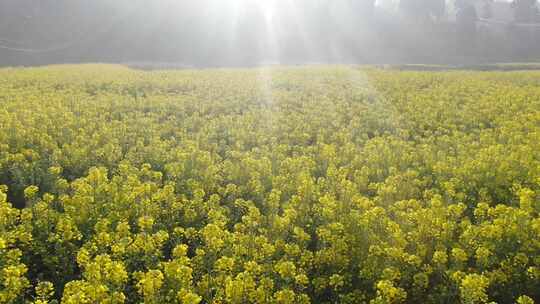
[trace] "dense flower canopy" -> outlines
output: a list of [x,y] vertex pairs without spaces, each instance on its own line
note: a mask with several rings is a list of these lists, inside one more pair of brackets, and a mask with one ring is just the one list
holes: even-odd
[[107,64],[0,70],[0,204],[0,303],[486,303],[491,302],[529,304],[540,298],[540,72],[403,72],[347,67],[319,67],[143,72]]

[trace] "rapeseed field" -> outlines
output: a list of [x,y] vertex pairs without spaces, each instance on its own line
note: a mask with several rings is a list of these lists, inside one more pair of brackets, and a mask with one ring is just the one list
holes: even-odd
[[37,68],[0,69],[0,303],[283,303],[464,303],[509,303],[532,304],[540,298],[540,72],[423,72],[380,70],[366,67],[328,66],[166,71],[139,71],[113,65],[66,65]]

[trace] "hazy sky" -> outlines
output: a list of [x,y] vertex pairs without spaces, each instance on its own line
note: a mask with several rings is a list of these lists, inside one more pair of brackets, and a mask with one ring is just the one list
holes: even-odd
[[[370,7],[362,6],[363,0],[120,0],[71,1],[67,0],[0,0],[0,61],[0,65],[5,65],[9,62],[29,62],[98,61],[102,60],[121,61],[170,61],[212,65],[216,62],[227,64],[262,62],[278,62],[285,59],[289,62],[304,62],[379,61],[404,60],[404,55],[411,55],[406,60],[429,57],[444,58],[443,52],[456,52],[455,37],[444,27],[426,27],[421,18],[402,19],[395,9],[400,2],[395,0],[379,0],[376,18],[366,11]],[[447,9],[450,20],[453,12],[450,4]],[[504,12],[511,18],[514,14],[503,8]]]

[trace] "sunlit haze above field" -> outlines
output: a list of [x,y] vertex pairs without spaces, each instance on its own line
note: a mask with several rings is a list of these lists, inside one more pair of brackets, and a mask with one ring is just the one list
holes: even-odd
[[[59,0],[55,1],[8,0],[0,2],[0,65],[78,62],[172,62],[185,66],[249,66],[266,64],[357,63],[441,63],[499,61],[529,61],[537,56],[537,25],[511,26],[516,10],[505,0],[486,1],[466,0],[270,0],[119,0],[113,1],[97,0],[89,2]],[[526,24],[535,21],[531,19],[517,22]],[[473,13],[459,15],[457,11]]]

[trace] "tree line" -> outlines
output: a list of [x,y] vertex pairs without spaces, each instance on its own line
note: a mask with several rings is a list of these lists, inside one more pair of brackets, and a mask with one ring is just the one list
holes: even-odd
[[[373,0],[305,1],[253,1],[239,0],[227,2],[213,0],[159,1],[111,1],[99,0],[88,2],[59,0],[55,1],[6,0],[0,3],[0,65],[25,65],[70,62],[160,62],[176,62],[194,66],[237,65],[250,65],[267,62],[286,63],[329,62],[359,62],[363,63],[413,61],[453,61],[456,56],[449,51],[456,48],[453,25],[440,24],[448,14],[450,6],[460,8],[471,6],[474,2],[459,0],[446,3],[442,0],[403,0],[398,3],[388,2],[395,7],[394,13],[382,9],[385,5],[383,0],[378,7]],[[531,20],[535,14],[534,0],[515,0],[513,4],[517,20]],[[502,46],[507,37],[496,37]],[[493,54],[500,59],[507,54]],[[494,50],[504,47],[489,47]],[[520,55],[510,54],[519,59]],[[486,5],[492,1],[485,0]]]

